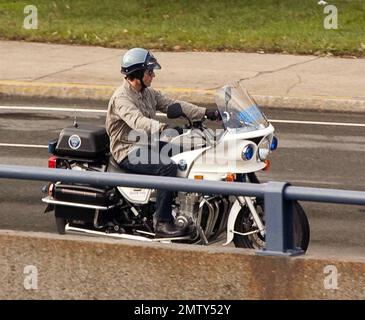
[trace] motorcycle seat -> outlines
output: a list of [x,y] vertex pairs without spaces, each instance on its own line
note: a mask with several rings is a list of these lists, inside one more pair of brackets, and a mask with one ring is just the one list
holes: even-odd
[[128,173],[128,171],[120,167],[116,161],[114,160],[112,156],[110,156],[109,159],[107,168],[107,172],[116,173]]

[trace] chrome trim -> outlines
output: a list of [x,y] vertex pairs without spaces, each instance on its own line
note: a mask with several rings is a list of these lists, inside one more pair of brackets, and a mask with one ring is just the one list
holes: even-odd
[[141,230],[135,230],[135,232],[148,235],[153,236],[155,236],[155,233],[145,231]]
[[[262,236],[264,236],[266,232],[265,227],[258,214],[256,210],[250,197],[244,197],[244,198],[251,213],[254,221],[260,232]],[[238,198],[240,198],[239,196]]]
[[109,233],[80,228],[69,226],[69,224],[68,223],[65,227],[65,231],[68,233],[86,234],[98,236],[104,236],[113,238],[124,239],[132,240],[147,241],[151,242],[153,240],[148,238],[140,236],[136,236],[127,234]]
[[[214,218],[212,223],[211,232],[212,237],[214,234],[213,229],[214,231],[214,227],[215,227],[218,220],[219,215],[220,211],[219,209],[220,209],[219,205],[218,201],[219,203],[219,198],[216,198],[214,201],[215,208],[214,211]],[[218,231],[218,227],[217,230],[215,231]]]
[[214,227],[213,222],[214,224],[215,214],[215,210],[212,203],[206,201],[206,205],[208,206],[209,214],[207,221],[207,225],[205,230],[205,234],[207,237],[208,238],[211,236],[213,227]]
[[197,230],[202,242],[204,245],[208,245],[209,243],[204,232],[204,231],[200,225],[198,227],[197,225]]
[[[197,229],[202,241],[205,245],[209,244],[208,239],[211,228],[212,221],[214,217],[214,209],[212,205],[205,199],[204,199],[200,202],[199,206],[198,217],[196,223]],[[208,216],[206,225],[205,230],[203,229],[201,225],[204,206],[205,205],[206,205],[208,209]]]
[[191,239],[190,236],[186,236],[170,238],[157,238],[153,239],[141,236],[132,235],[128,234],[110,233],[103,232],[69,226],[69,224],[66,224],[65,228],[65,232],[67,233],[84,234],[114,238],[121,239],[134,240],[152,242],[168,242],[176,240],[186,240]]
[[116,205],[111,206],[107,207],[101,206],[91,205],[79,203],[71,202],[59,201],[54,199],[53,197],[48,196],[43,198],[42,197],[42,201],[49,204],[59,205],[75,207],[86,208],[98,210],[107,210],[115,207]]
[[260,232],[261,231],[257,229],[257,230],[250,231],[245,233],[243,233],[236,231],[233,230],[232,232],[235,234],[242,235],[242,236],[246,236],[251,234],[255,234]]
[[98,223],[99,215],[99,210],[97,210],[95,211],[94,222],[94,227],[97,229],[99,229],[103,227],[102,225],[101,227]]
[[150,239],[154,242],[162,242],[179,240],[189,240],[192,238],[189,236],[180,236],[180,237],[164,238],[160,238]]

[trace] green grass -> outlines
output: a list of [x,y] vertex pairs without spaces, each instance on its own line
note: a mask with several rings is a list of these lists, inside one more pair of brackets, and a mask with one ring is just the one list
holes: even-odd
[[[326,0],[336,5],[338,12],[338,30],[325,30],[322,23],[326,16],[323,12],[323,7],[317,4],[318,0],[229,0],[225,1],[211,0],[159,0],[127,0],[67,0],[49,1],[45,0],[19,1],[8,1],[0,0],[0,39],[20,40],[105,46],[105,47],[128,48],[136,46],[164,50],[237,51],[254,52],[258,51],[271,52],[283,52],[297,54],[324,54],[365,56],[365,0]],[[30,4],[36,5],[38,9],[38,30],[23,29],[24,7]]]

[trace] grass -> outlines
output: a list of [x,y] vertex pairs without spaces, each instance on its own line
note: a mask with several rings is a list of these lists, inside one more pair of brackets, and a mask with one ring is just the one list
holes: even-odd
[[[365,56],[365,0],[326,0],[338,8],[338,30],[327,30],[323,27],[324,7],[317,4],[318,0],[229,0],[225,1],[211,0],[141,0],[137,1],[123,0],[66,0],[50,1],[46,0],[18,1],[10,1],[0,0],[0,39],[91,45],[120,48],[128,48],[136,46],[164,50],[188,50],[211,51],[281,52],[296,54],[323,54]],[[38,10],[38,30],[23,29],[24,6],[34,4]]]

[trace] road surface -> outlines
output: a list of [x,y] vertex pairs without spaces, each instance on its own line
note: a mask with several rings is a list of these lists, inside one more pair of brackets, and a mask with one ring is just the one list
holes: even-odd
[[[294,185],[357,190],[365,191],[365,115],[352,114],[299,112],[272,110],[264,110],[268,118],[273,120],[280,147],[271,155],[271,169],[267,172],[258,174],[262,181],[273,180],[287,181]],[[14,102],[18,107],[8,108],[9,103],[0,103],[0,163],[39,166],[46,167],[48,156],[46,146],[49,139],[55,138],[63,127],[71,125],[76,114],[78,122],[103,125],[105,120],[105,106],[94,106],[91,111],[68,111],[72,109],[87,109],[87,106],[54,106]],[[356,256],[365,256],[365,207],[303,202],[302,204],[308,215],[311,228],[311,241],[308,253],[324,252],[335,255]],[[0,204],[0,229],[6,229],[32,231],[55,232],[55,228],[52,214],[43,214],[44,204],[40,201],[42,182],[9,180],[1,179]],[[24,109],[25,105],[34,109]],[[66,108],[66,112],[58,108]],[[41,110],[35,108],[46,108]]]

